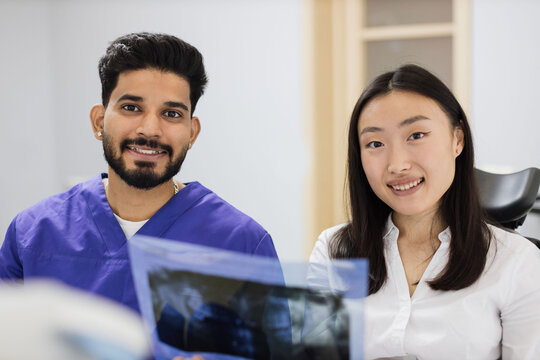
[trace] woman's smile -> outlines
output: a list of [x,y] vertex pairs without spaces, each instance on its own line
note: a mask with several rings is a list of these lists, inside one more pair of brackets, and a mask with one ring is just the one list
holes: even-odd
[[421,188],[425,180],[423,177],[412,181],[402,182],[404,181],[398,182],[392,182],[388,184],[388,187],[397,195],[401,196],[413,194]]

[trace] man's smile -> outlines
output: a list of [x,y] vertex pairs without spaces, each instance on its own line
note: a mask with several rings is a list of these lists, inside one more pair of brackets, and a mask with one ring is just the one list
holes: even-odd
[[172,147],[168,145],[159,142],[155,140],[150,140],[143,138],[138,138],[136,139],[128,139],[124,140],[121,144],[121,149],[125,151],[129,154],[136,160],[151,161],[155,161],[162,158],[166,156],[172,156]]
[[163,150],[161,150],[143,149],[143,148],[132,146],[128,146],[127,148],[131,150],[142,154],[149,155],[163,154],[167,152]]

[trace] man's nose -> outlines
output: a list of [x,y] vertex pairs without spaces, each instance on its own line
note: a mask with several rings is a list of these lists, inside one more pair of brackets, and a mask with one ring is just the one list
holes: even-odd
[[137,134],[145,137],[152,138],[160,137],[162,135],[161,122],[159,115],[152,113],[147,113],[141,119],[138,127],[137,128]]

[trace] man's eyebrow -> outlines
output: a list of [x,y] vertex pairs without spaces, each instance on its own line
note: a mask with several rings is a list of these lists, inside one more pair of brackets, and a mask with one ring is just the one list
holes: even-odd
[[[429,118],[423,115],[417,115],[412,117],[411,117],[404,120],[400,122],[399,126],[400,128],[411,124],[421,120],[428,120]],[[383,131],[383,128],[371,126],[365,128],[360,132],[359,136],[361,136],[366,133],[371,132],[379,132]]]
[[[143,97],[130,94],[124,94],[116,101],[118,102],[126,100],[137,102],[141,102],[144,100]],[[185,111],[189,111],[189,109],[187,105],[181,102],[172,101],[168,101],[163,104],[169,107],[172,107],[184,109]]]
[[169,107],[174,107],[184,109],[185,111],[189,111],[189,109],[187,105],[181,102],[169,101],[168,101],[164,103],[164,104]]
[[136,102],[142,102],[143,100],[143,98],[142,97],[129,94],[125,94],[123,95],[116,101],[119,102],[124,100],[128,100]]

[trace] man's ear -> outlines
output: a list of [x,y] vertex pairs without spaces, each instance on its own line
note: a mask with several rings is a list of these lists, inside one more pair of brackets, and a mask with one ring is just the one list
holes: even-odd
[[91,109],[89,114],[92,128],[94,133],[95,139],[102,140],[104,124],[104,120],[105,108],[102,104],[95,104]]
[[454,135],[455,147],[454,145],[455,153],[455,157],[458,157],[461,153],[462,152],[465,145],[464,137],[464,133],[463,129],[461,125],[455,127],[454,131]]
[[195,142],[200,132],[201,128],[200,122],[198,117],[192,117],[191,120],[191,131],[189,144],[189,148],[191,148]]

